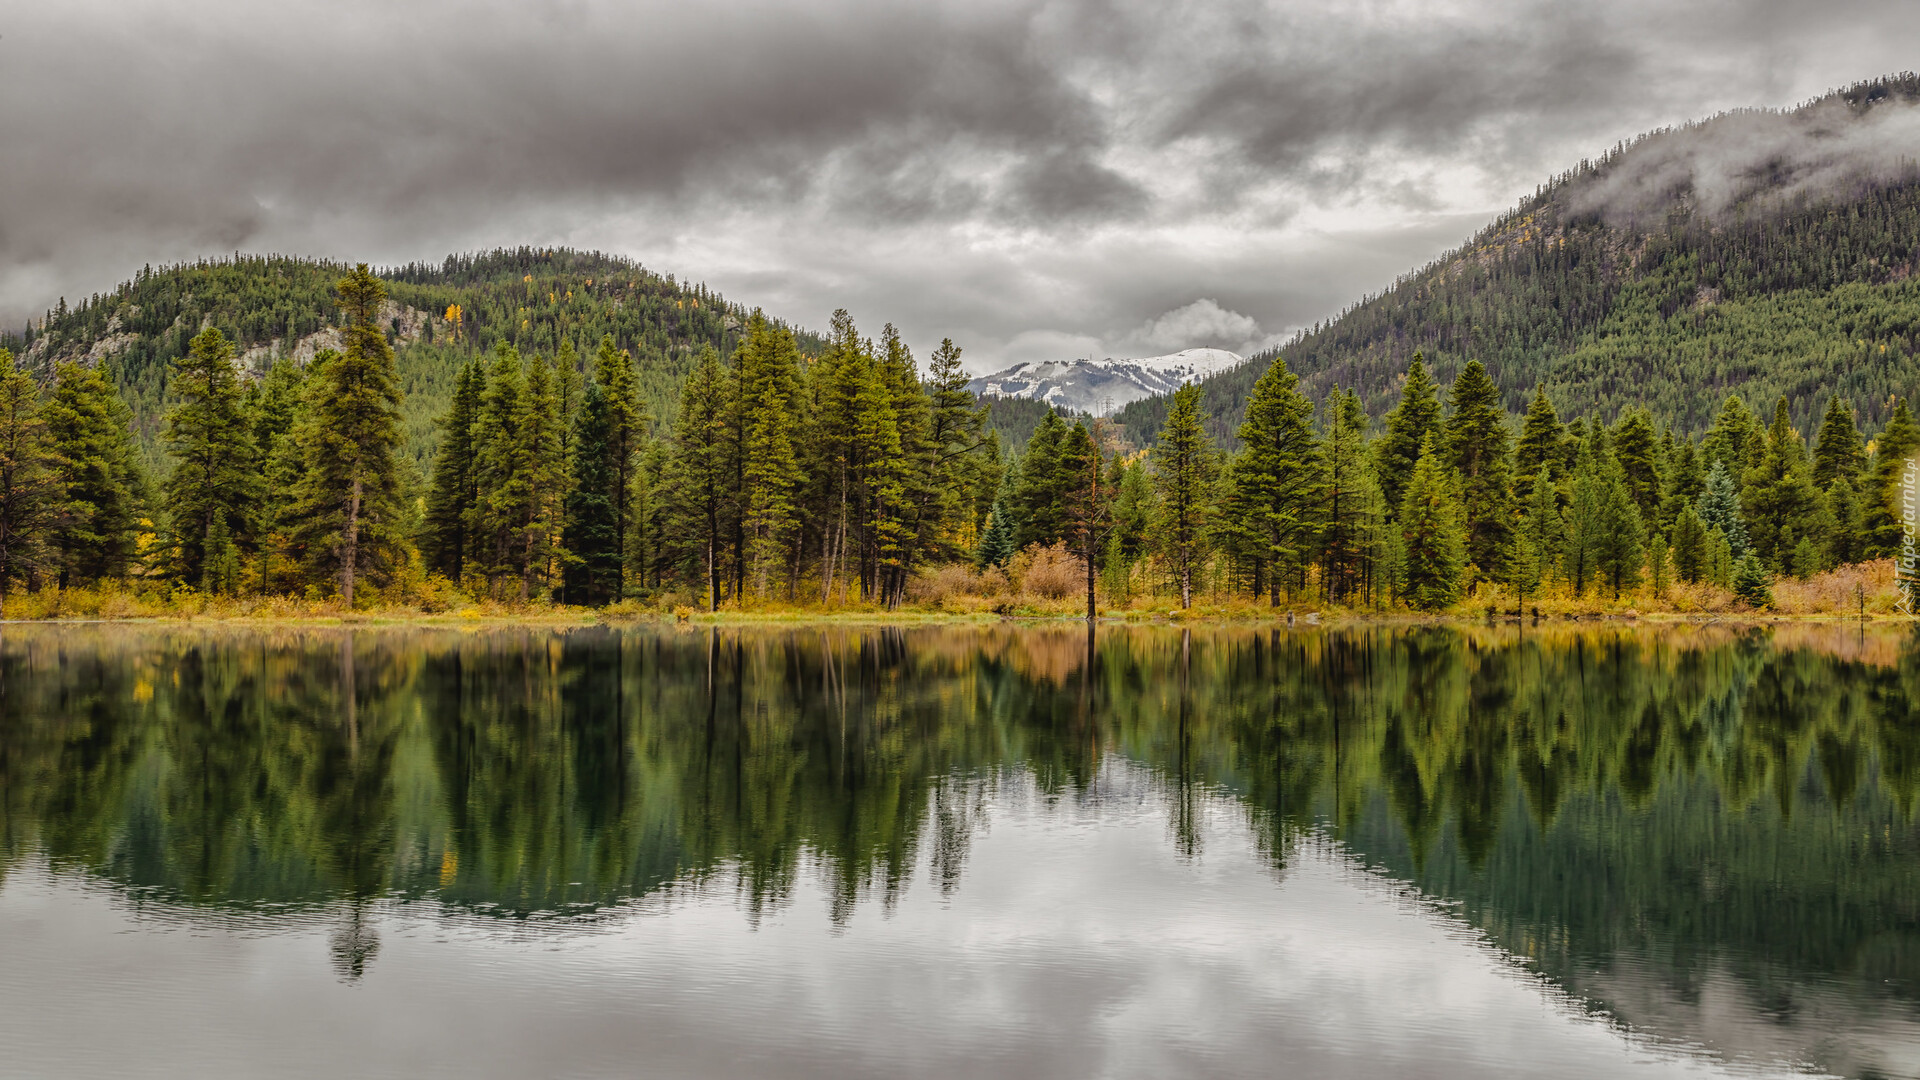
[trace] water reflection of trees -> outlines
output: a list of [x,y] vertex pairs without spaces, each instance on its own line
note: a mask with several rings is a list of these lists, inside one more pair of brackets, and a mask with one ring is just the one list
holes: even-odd
[[[784,902],[803,873],[821,874],[838,920],[864,899],[890,904],[924,864],[944,890],[956,887],[993,787],[1018,769],[1049,799],[1094,799],[1103,755],[1118,754],[1153,772],[1181,850],[1196,851],[1203,800],[1230,795],[1276,866],[1304,830],[1329,827],[1365,858],[1451,898],[1500,941],[1551,966],[1628,945],[1679,951],[1748,946],[1786,964],[1907,979],[1920,847],[1912,821],[1920,768],[1915,655],[1904,639],[1775,642],[1758,630],[1555,632],[1410,629],[1299,633],[1278,630],[1070,629],[239,632],[116,629],[7,630],[0,655],[0,867],[33,852],[175,904],[232,907],[335,904],[397,893],[504,916],[583,913],[696,888],[735,887],[753,913]],[[354,922],[336,945],[344,971],[371,955]]]

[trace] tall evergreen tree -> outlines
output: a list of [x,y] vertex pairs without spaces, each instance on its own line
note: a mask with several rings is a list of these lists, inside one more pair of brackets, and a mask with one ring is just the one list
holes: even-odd
[[1856,484],[1866,465],[1864,444],[1851,412],[1837,394],[1831,396],[1818,435],[1812,466],[1813,482],[1821,491],[1829,490],[1837,479],[1844,479],[1850,484]]
[[1172,567],[1179,584],[1182,609],[1192,607],[1194,570],[1204,558],[1213,490],[1218,472],[1215,452],[1205,429],[1198,386],[1187,382],[1172,395],[1170,411],[1151,455],[1160,511],[1155,532],[1160,550]]
[[1525,542],[1523,549],[1528,564],[1522,568],[1523,573],[1515,582],[1524,593],[1546,582],[1559,567],[1565,546],[1565,523],[1560,510],[1558,491],[1551,478],[1549,467],[1543,464],[1534,474],[1519,531]]
[[1736,558],[1748,553],[1751,549],[1740,500],[1739,490],[1724,461],[1714,460],[1696,505],[1697,514],[1710,532],[1718,532],[1724,537]]
[[128,425],[130,413],[110,383],[96,369],[69,362],[58,365],[49,400],[42,410],[54,469],[62,486],[60,510],[47,536],[54,570],[61,586],[125,576],[133,553],[140,479]]
[[607,406],[608,429],[605,450],[607,461],[605,480],[611,487],[606,496],[613,505],[622,576],[615,595],[625,595],[624,569],[626,565],[625,544],[628,536],[634,532],[629,519],[631,493],[635,482],[634,472],[637,455],[646,436],[647,419],[640,403],[636,374],[631,353],[617,348],[612,334],[604,335],[596,350],[592,381],[600,387]]
[[308,553],[337,580],[342,601],[351,608],[361,576],[386,572],[404,558],[397,453],[401,441],[399,408],[402,400],[391,347],[379,320],[387,295],[385,284],[362,263],[335,284],[338,298],[347,319],[343,351],[318,373],[319,391],[309,397],[310,411],[304,442],[308,462],[301,499],[305,526],[311,531]]
[[570,483],[566,501],[563,545],[568,555],[563,575],[563,598],[570,604],[601,605],[615,598],[622,580],[622,547],[618,534],[620,526],[615,506],[620,494],[613,481],[610,448],[611,410],[602,387],[596,383],[587,388],[578,412],[571,444],[574,449]]
[[744,467],[740,496],[747,548],[744,554],[753,586],[761,595],[769,595],[776,574],[787,565],[788,548],[797,525],[796,495],[802,479],[794,445],[798,424],[791,407],[797,379],[797,355],[790,332],[774,326],[756,313],[748,336],[735,361],[746,370],[740,386],[747,399],[741,414]]
[[[304,486],[307,462],[300,434],[305,428],[306,372],[288,356],[276,360],[250,397],[249,409],[252,419],[257,468],[263,483],[263,495],[255,525],[258,536],[259,563],[256,576],[262,592],[279,594],[294,593],[306,585],[299,496]],[[309,365],[316,372],[321,364]]]
[[1447,463],[1459,474],[1470,564],[1486,579],[1504,580],[1506,555],[1512,542],[1512,513],[1509,467],[1509,433],[1497,390],[1482,363],[1475,359],[1462,367],[1450,394],[1452,410],[1445,423],[1444,434]]
[[1018,550],[1015,544],[1015,528],[1012,518],[1012,512],[1006,497],[996,499],[990,512],[988,527],[983,531],[975,558],[976,567],[983,570],[991,566],[1003,566]]
[[717,610],[720,598],[720,545],[728,530],[730,481],[727,418],[731,413],[728,388],[717,354],[709,348],[703,349],[683,387],[681,403],[675,426],[671,468],[673,474],[674,502],[680,523],[679,529],[688,539],[706,579],[709,610]]
[[1445,608],[1459,599],[1467,559],[1466,532],[1455,478],[1442,462],[1430,434],[1407,484],[1399,512],[1399,526],[1404,548],[1404,579],[1400,591],[1410,605],[1423,611]]
[[1745,470],[1757,461],[1763,449],[1764,432],[1758,420],[1737,394],[1731,394],[1724,400],[1722,408],[1702,442],[1701,453],[1704,467],[1710,472],[1714,464],[1721,464],[1736,481],[1744,474]]
[[537,355],[527,364],[525,426],[520,430],[525,443],[520,459],[528,472],[529,516],[521,527],[526,534],[519,546],[523,554],[520,595],[523,599],[546,591],[554,582],[566,554],[558,539],[562,531],[567,479],[565,447],[553,369],[545,358]]
[[1259,566],[1271,568],[1267,580],[1271,605],[1278,607],[1283,587],[1290,592],[1301,579],[1317,543],[1323,474],[1320,464],[1320,449],[1311,427],[1313,405],[1297,390],[1298,378],[1288,369],[1284,358],[1277,357],[1255,384],[1248,402],[1246,418],[1236,433],[1244,446],[1232,472],[1233,491],[1229,501],[1230,527],[1239,547]]
[[1049,410],[1030,438],[1017,464],[1012,485],[1013,518],[1016,524],[1015,546],[1022,549],[1033,544],[1049,545],[1062,539],[1066,531],[1061,509],[1063,495],[1070,480],[1063,474],[1060,458],[1069,428],[1056,412]]
[[1660,512],[1657,519],[1658,525],[1662,530],[1671,530],[1683,510],[1696,503],[1704,487],[1705,477],[1696,448],[1690,441],[1683,439],[1677,443],[1670,458]]
[[256,452],[244,413],[242,394],[234,369],[232,344],[217,328],[207,328],[191,340],[187,354],[174,361],[167,389],[178,400],[164,422],[163,442],[175,466],[162,487],[170,517],[172,572],[178,580],[204,587],[207,546],[218,519],[227,537],[248,535],[248,516],[259,499],[259,477],[253,468]]
[[1663,494],[1662,460],[1651,414],[1643,407],[1628,409],[1617,425],[1611,440],[1615,458],[1621,468],[1627,490],[1643,522],[1657,522]]
[[1740,498],[1752,549],[1765,566],[1790,573],[1795,538],[1805,536],[1816,527],[1816,518],[1821,508],[1819,492],[1813,483],[1811,465],[1798,435],[1791,429],[1786,399],[1779,400],[1760,460],[1747,474]]
[[30,375],[18,369],[12,351],[0,346],[0,617],[4,613],[11,586],[17,582],[30,583],[46,562],[45,542],[47,527],[60,510],[64,493],[59,476],[49,467],[46,424],[39,411],[38,389]]
[[1440,431],[1441,413],[1436,384],[1426,368],[1423,355],[1416,351],[1406,375],[1399,403],[1386,416],[1386,432],[1374,445],[1376,476],[1389,505],[1399,506],[1403,492],[1427,436]]
[[1708,530],[1691,504],[1684,504],[1680,510],[1672,529],[1671,555],[1675,570],[1681,580],[1691,583],[1700,582],[1707,573],[1708,547]]
[[1826,547],[1826,563],[1830,566],[1842,566],[1859,562],[1865,557],[1866,541],[1863,516],[1860,501],[1852,484],[1844,476],[1835,479],[1823,497],[1826,520],[1829,524]]
[[1364,438],[1368,420],[1357,394],[1336,391],[1329,402],[1328,423],[1321,461],[1324,474],[1320,487],[1322,501],[1320,550],[1324,591],[1331,602],[1344,602],[1362,586],[1370,555],[1370,535],[1377,524],[1370,520],[1370,500],[1365,487],[1372,482]]
[[1892,557],[1900,551],[1906,522],[1901,480],[1909,467],[1909,461],[1920,449],[1920,425],[1916,425],[1905,399],[1897,401],[1889,421],[1875,442],[1873,461],[1862,496],[1868,556],[1873,557]]
[[1062,506],[1067,538],[1082,560],[1085,582],[1087,619],[1097,618],[1097,583],[1098,561],[1104,545],[1111,493],[1102,483],[1103,454],[1085,424],[1076,423],[1062,440],[1059,467],[1064,483]]
[[461,367],[448,411],[440,420],[441,437],[431,477],[420,549],[428,567],[457,583],[463,579],[469,559],[475,556],[473,524],[479,500],[478,439],[474,430],[479,420],[485,377],[477,362],[469,362]]
[[1561,469],[1565,431],[1543,386],[1538,386],[1524,418],[1520,436],[1516,444],[1514,459],[1515,475],[1530,485],[1533,477],[1544,467],[1551,475]]

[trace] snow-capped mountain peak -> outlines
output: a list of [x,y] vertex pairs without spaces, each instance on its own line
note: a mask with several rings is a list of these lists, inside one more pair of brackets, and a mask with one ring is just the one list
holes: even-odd
[[1080,412],[1104,416],[1133,401],[1174,390],[1186,382],[1200,380],[1243,363],[1245,357],[1221,348],[1193,348],[1170,354],[1141,358],[1080,359],[1017,364],[1004,370],[972,380],[968,388],[978,396],[1037,399]]

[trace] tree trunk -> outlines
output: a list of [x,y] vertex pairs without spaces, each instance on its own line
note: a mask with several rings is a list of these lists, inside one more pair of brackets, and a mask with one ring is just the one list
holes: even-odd
[[343,540],[343,554],[341,572],[341,585],[342,597],[347,608],[351,609],[354,603],[355,577],[357,568],[359,517],[362,495],[361,480],[356,471],[350,491]]

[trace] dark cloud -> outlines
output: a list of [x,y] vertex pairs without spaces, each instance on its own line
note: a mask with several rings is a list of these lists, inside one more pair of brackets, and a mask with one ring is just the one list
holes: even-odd
[[812,324],[844,305],[868,322],[897,321],[917,345],[951,333],[987,364],[1029,342],[1124,341],[1170,312],[1206,311],[1211,324],[1275,333],[1325,315],[1452,243],[1549,174],[1636,132],[1741,105],[1782,105],[1908,63],[1920,34],[1897,3],[1503,3],[1454,7],[1227,1],[1196,6],[1108,0],[646,4],[559,0],[537,3],[73,1],[0,13],[0,192],[0,317],[14,322],[54,301],[107,288],[144,264],[248,248],[399,262],[492,244],[563,243],[621,251]]

